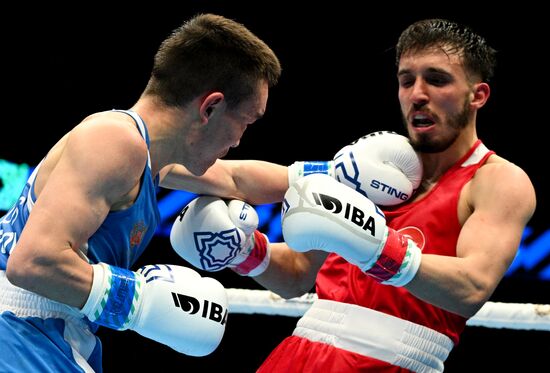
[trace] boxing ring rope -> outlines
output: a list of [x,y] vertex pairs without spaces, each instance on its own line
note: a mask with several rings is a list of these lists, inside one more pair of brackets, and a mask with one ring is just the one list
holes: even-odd
[[[468,320],[467,325],[472,326],[479,326],[491,328],[497,328],[550,331],[550,305],[546,304],[512,303],[488,302],[472,317]],[[264,314],[268,315],[298,317],[302,316],[317,297],[315,293],[309,293],[297,298],[285,299],[270,291],[264,290],[255,290],[228,288],[229,313],[248,314]]]

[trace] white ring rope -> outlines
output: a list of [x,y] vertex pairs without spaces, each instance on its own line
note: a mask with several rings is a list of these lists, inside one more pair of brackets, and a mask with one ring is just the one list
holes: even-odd
[[[539,304],[487,302],[473,317],[468,320],[467,325],[472,326],[480,326],[492,328],[500,328],[530,330],[539,330],[550,331],[550,305]],[[228,288],[229,309],[230,313],[251,314],[261,314],[283,316],[299,317],[303,315],[317,297],[313,292],[296,298],[285,299],[270,291],[264,290],[255,290]]]

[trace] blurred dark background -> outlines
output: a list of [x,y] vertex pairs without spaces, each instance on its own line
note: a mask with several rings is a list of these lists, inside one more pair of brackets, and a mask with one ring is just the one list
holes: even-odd
[[[469,3],[469,14],[458,4],[441,9],[423,4],[377,4],[376,11],[364,11],[370,6],[357,1],[295,2],[255,2],[183,1],[176,5],[157,1],[147,5],[126,7],[79,1],[79,6],[58,8],[52,5],[35,8],[20,5],[2,16],[11,21],[1,23],[3,80],[3,135],[0,141],[0,159],[36,165],[58,138],[90,113],[115,108],[128,108],[137,100],[148,79],[154,54],[161,41],[186,19],[200,12],[217,13],[241,22],[270,45],[281,60],[283,72],[279,85],[271,90],[266,116],[248,129],[239,147],[231,151],[227,158],[239,159],[256,158],[289,165],[296,160],[329,159],[344,145],[369,132],[385,129],[403,133],[398,106],[393,47],[401,31],[412,22],[423,18],[442,17],[466,23],[483,35],[500,52],[489,104],[479,113],[478,134],[488,147],[523,168],[530,176],[537,191],[538,208],[530,224],[532,234],[525,244],[532,242],[550,228],[547,171],[548,120],[547,115],[547,53],[549,32],[545,12],[535,7],[492,9]],[[106,372],[139,369],[146,365],[188,372],[228,369],[233,372],[253,372],[280,340],[292,332],[297,319],[292,317],[230,314],[224,341],[212,355],[202,358],[187,357],[131,332],[100,331],[104,346],[104,367]],[[550,347],[550,332],[467,327],[461,342],[448,359],[446,371],[453,372],[510,369],[518,364],[522,371],[545,371]],[[505,278],[493,296],[492,301],[550,304],[550,282],[541,280],[520,267],[516,274]],[[167,237],[157,236],[138,264],[182,262],[172,251]],[[226,287],[260,289],[253,280],[225,271],[214,274]],[[539,273],[550,268],[550,255],[536,264]]]

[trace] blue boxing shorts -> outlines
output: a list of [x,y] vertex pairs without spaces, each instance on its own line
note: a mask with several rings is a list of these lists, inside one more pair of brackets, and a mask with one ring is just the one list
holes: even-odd
[[0,347],[2,354],[0,361],[0,372],[102,372],[101,351],[101,342],[93,333],[90,325],[76,309],[48,299],[14,286],[6,279],[4,271],[0,271]]

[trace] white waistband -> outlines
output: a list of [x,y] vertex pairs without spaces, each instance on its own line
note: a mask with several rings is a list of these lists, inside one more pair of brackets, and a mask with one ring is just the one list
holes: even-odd
[[4,271],[0,271],[0,313],[10,311],[19,317],[61,318],[70,321],[84,322],[83,316],[77,309],[62,303],[54,301],[13,285],[7,279]]
[[397,366],[417,372],[443,372],[445,360],[453,347],[453,343],[450,338],[438,332],[424,326],[364,307],[327,300],[316,300],[311,307],[299,321],[293,335],[305,338],[317,342],[329,344],[339,348],[381,360]]

